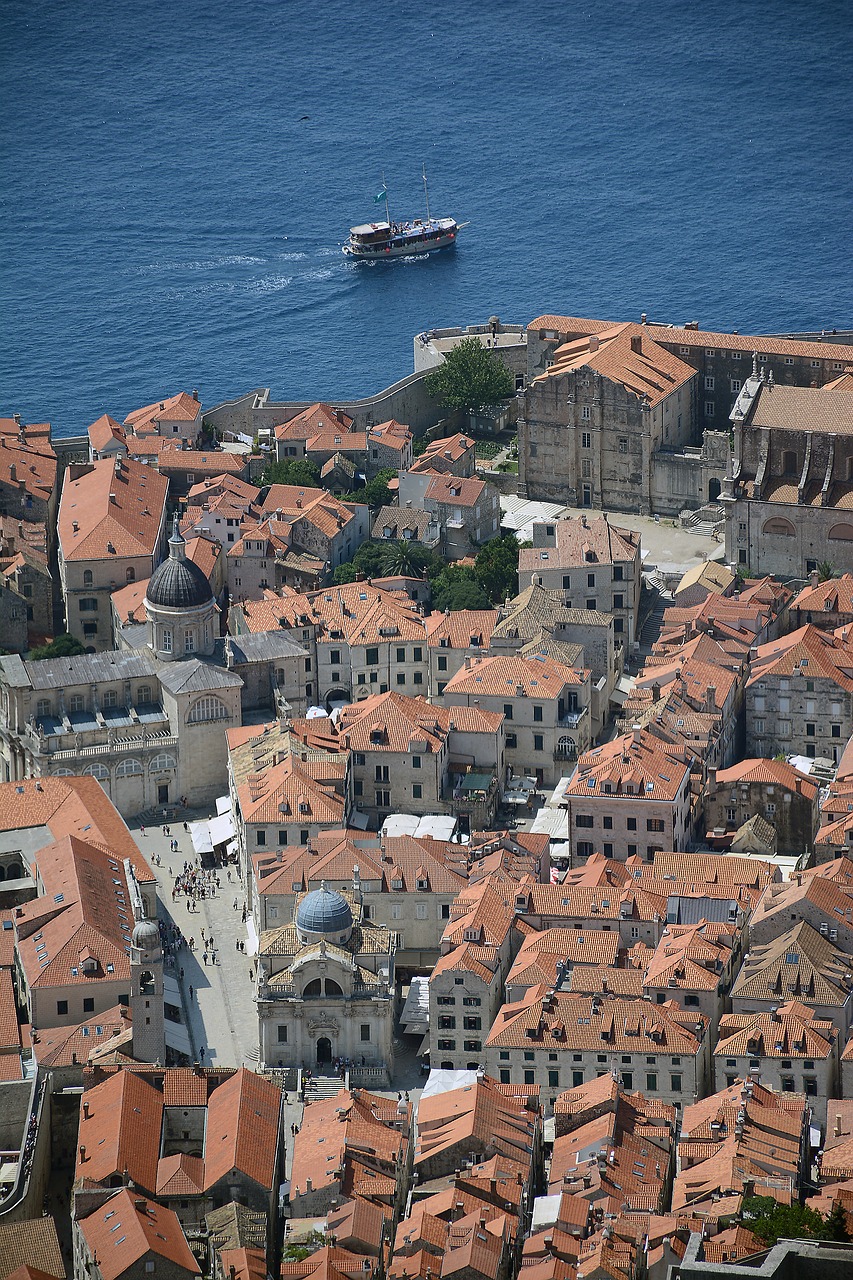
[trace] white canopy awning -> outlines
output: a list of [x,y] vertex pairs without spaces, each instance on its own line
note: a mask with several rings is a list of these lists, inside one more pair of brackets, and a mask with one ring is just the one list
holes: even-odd
[[230,795],[216,798],[216,809],[218,814],[230,813],[232,807]]
[[209,820],[209,827],[210,839],[212,846],[223,844],[234,837],[234,829],[232,817],[229,811]]
[[201,820],[190,823],[190,833],[194,849],[197,854],[211,853],[213,849],[211,839],[210,830],[208,821]]

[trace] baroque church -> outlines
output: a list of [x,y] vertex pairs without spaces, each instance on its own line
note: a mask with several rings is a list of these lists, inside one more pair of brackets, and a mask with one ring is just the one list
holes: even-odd
[[0,781],[15,781],[29,777],[88,774],[97,778],[121,814],[126,817],[176,804],[183,797],[191,807],[210,803],[227,789],[227,729],[277,716],[302,715],[306,709],[306,651],[283,631],[221,638],[219,610],[204,572],[186,556],[186,545],[175,517],[168,555],[150,577],[145,596],[146,622],[123,630],[119,648],[105,652],[31,662],[13,654],[0,657]]
[[387,927],[370,922],[364,917],[359,869],[355,866],[352,889],[340,893],[324,885],[299,897],[291,923],[263,932],[259,942],[257,1003],[259,1019],[260,1061],[261,1067],[304,1065],[321,1069],[340,1061],[350,1066],[351,1073],[378,1086],[389,1083],[393,1067],[394,967],[397,938]]

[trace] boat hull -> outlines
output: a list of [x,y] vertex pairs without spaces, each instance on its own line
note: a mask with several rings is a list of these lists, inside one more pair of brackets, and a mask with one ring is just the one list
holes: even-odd
[[406,243],[392,242],[381,244],[364,245],[347,242],[343,247],[343,253],[356,260],[370,261],[383,260],[400,257],[421,256],[456,246],[456,233],[449,233],[426,241],[412,240]]

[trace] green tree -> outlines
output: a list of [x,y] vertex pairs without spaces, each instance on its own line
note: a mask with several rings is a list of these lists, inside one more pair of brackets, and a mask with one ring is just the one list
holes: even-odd
[[326,1245],[326,1237],[321,1231],[313,1230],[308,1234],[303,1242],[295,1242],[284,1245],[282,1252],[282,1260],[286,1262],[301,1262]]
[[[432,567],[433,553],[428,549],[408,539],[401,539],[385,545],[384,572],[389,575],[402,575],[420,577]],[[445,562],[438,556],[439,566],[438,573],[444,568]]]
[[832,562],[824,561],[818,564],[817,569],[820,583],[830,581],[835,575],[835,568]]
[[262,485],[280,484],[304,487],[320,487],[320,475],[319,468],[305,458],[270,462],[264,470],[261,481]]
[[29,660],[41,660],[58,657],[75,656],[86,652],[85,648],[79,640],[67,633],[62,633],[51,642],[33,649],[29,654]]
[[477,610],[488,609],[490,602],[472,570],[465,566],[449,564],[432,580],[432,605],[435,610],[443,611],[447,609],[452,611],[466,609]]
[[823,1218],[814,1210],[797,1204],[783,1205],[768,1196],[753,1196],[743,1199],[742,1218],[745,1225],[768,1246],[772,1246],[781,1238],[821,1238],[825,1225]]
[[518,592],[518,572],[519,544],[514,534],[509,533],[496,536],[484,545],[477,554],[474,570],[477,580],[492,603],[502,603],[508,597],[513,598]]
[[449,409],[473,413],[513,396],[515,387],[514,379],[508,368],[474,337],[464,339],[448,352],[443,362],[425,380],[427,391]]
[[383,506],[392,505],[394,497],[387,483],[396,477],[396,472],[392,469],[382,469],[376,475],[361,488],[343,495],[343,501],[366,504],[374,510]]
[[847,1224],[847,1212],[840,1200],[836,1200],[830,1212],[824,1220],[821,1236],[824,1240],[839,1242],[849,1242],[851,1238]]
[[338,566],[335,570],[333,576],[333,585],[344,585],[357,580],[358,576],[358,571],[353,562],[348,562]]

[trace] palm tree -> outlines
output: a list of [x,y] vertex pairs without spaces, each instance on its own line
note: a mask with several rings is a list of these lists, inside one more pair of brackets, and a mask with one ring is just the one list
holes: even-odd
[[418,549],[411,540],[400,539],[387,547],[383,561],[384,569],[387,575],[408,576],[420,576]]

